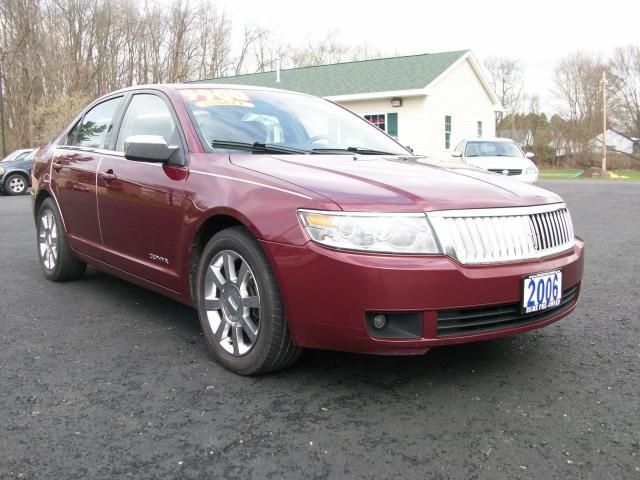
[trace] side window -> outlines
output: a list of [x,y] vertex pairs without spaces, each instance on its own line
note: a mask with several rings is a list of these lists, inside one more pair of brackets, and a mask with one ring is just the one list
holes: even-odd
[[163,137],[168,145],[173,145],[180,144],[180,137],[168,106],[160,97],[152,94],[137,94],[132,99],[128,107],[123,119],[118,136],[115,150],[119,152],[123,152],[126,139],[131,136],[138,135],[154,135]]
[[69,146],[78,146],[90,148],[104,148],[109,134],[113,126],[113,117],[123,97],[113,98],[97,105],[84,115],[83,119],[71,130],[67,136],[65,144]]
[[454,153],[462,153],[463,145],[464,141],[458,143],[458,144],[455,148]]
[[451,140],[452,124],[451,116],[447,115],[445,117],[445,149],[449,149],[451,144]]

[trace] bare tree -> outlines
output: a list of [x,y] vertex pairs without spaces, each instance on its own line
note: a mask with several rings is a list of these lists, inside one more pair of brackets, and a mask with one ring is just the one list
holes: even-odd
[[[504,57],[489,57],[484,62],[484,66],[488,75],[488,79],[501,104],[504,108],[504,112],[496,112],[496,125],[500,124],[504,117],[516,118],[515,114],[520,113],[524,106],[526,98],[524,90],[523,73],[523,69],[520,60]],[[510,128],[514,129],[518,127],[512,123]]]
[[242,71],[245,63],[251,51],[254,49],[255,45],[260,43],[261,39],[266,38],[269,32],[265,29],[255,25],[245,25],[243,39],[238,57],[236,61],[235,71],[235,75],[239,75]]
[[567,136],[572,152],[585,158],[590,155],[589,142],[599,131],[602,120],[602,91],[601,82],[603,71],[607,70],[600,58],[581,52],[577,52],[560,61],[554,73],[554,94],[560,104],[560,110],[563,117],[567,122]]
[[367,42],[355,46],[350,49],[350,60],[354,61],[365,60],[380,58],[384,56],[383,52],[379,49],[373,47]]
[[231,58],[231,35],[232,31],[230,21],[226,13],[223,9],[218,9],[214,4],[206,3],[200,5],[198,15],[198,42],[201,47],[198,74],[198,78],[215,78],[225,76],[232,63]]
[[252,49],[256,73],[274,70],[276,61],[278,59],[282,59],[285,53],[285,49],[281,46],[274,48],[273,45],[274,41],[273,34],[270,30],[264,28],[261,29]]
[[306,45],[292,50],[289,60],[294,68],[327,64],[340,62],[344,59],[349,50],[347,46],[339,41],[337,30],[331,30],[323,39],[317,40],[309,40]]
[[195,15],[187,0],[183,4],[182,0],[175,0],[170,10],[168,30],[167,54],[168,60],[168,69],[166,81],[171,82],[178,82],[186,80],[190,77],[192,66],[192,61],[196,56],[196,51],[198,46],[193,34],[193,26],[195,23]]
[[618,122],[622,127],[631,131],[640,132],[640,46],[634,46],[630,45],[625,47],[620,47],[616,49],[609,64],[609,70],[613,87],[612,106]]

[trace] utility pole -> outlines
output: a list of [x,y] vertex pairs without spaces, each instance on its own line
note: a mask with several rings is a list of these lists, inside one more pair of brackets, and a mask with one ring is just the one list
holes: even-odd
[[6,52],[3,52],[2,59],[0,62],[0,128],[1,132],[2,154],[3,159],[6,155],[6,147],[5,132],[4,115],[3,86],[2,65],[6,56]]
[[606,71],[603,71],[601,84],[602,86],[602,97],[603,101],[602,110],[602,118],[603,120],[602,125],[603,129],[602,152],[602,169],[603,175],[606,175],[607,161],[606,153],[607,147],[607,140],[606,136],[607,130],[607,107],[606,88],[607,84]]

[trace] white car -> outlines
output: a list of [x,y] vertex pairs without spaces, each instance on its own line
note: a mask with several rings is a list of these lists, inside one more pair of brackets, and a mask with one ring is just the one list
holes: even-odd
[[496,173],[509,176],[528,183],[536,183],[538,179],[538,169],[531,159],[535,156],[532,152],[525,153],[513,140],[504,138],[494,138],[492,139],[483,139],[463,140],[456,147],[452,155],[461,159],[462,163]]

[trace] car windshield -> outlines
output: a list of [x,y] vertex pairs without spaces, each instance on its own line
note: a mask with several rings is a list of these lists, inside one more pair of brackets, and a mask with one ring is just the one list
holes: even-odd
[[410,153],[385,134],[379,128],[350,112],[324,99],[306,95],[285,92],[220,88],[180,89],[181,95],[192,114],[196,126],[210,151],[243,151],[252,150],[256,153],[270,152],[281,153],[366,154],[388,154],[406,156]]
[[484,157],[491,156],[514,157],[522,157],[522,153],[517,145],[511,142],[485,141],[471,141],[466,144],[465,157]]

